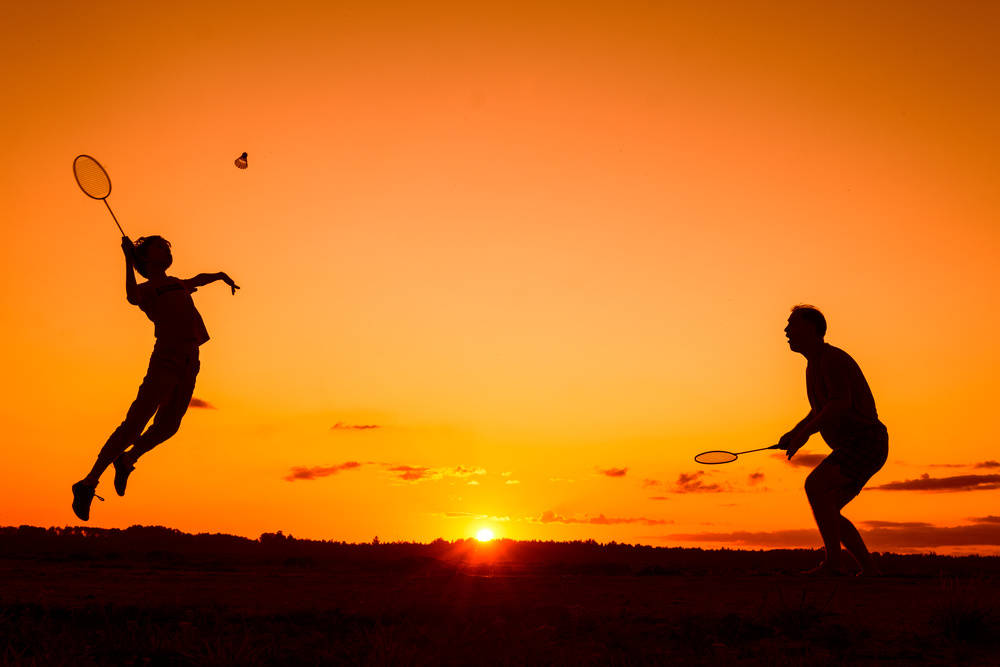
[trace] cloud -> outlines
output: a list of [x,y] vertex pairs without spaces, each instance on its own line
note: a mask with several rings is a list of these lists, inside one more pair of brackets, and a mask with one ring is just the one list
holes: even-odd
[[582,518],[560,516],[551,511],[544,511],[540,517],[531,519],[528,521],[545,524],[552,523],[575,524],[604,525],[633,524],[637,523],[647,525],[661,525],[673,523],[673,520],[655,519],[644,517],[638,517],[616,518],[606,517],[603,513],[596,516],[586,516]]
[[[985,469],[991,469],[1000,468],[1000,462],[991,460],[971,464],[951,463],[938,463],[930,464],[921,467],[942,468],[962,468]],[[910,464],[914,466],[919,464]]]
[[925,522],[897,522],[887,521],[872,520],[868,521],[862,521],[860,523],[871,528],[923,528],[932,526],[932,524]]
[[344,463],[330,466],[320,466],[310,467],[300,466],[292,467],[289,474],[284,478],[286,481],[307,480],[311,480],[336,474],[344,470],[358,469],[362,464],[356,461],[349,461]]
[[795,454],[792,459],[788,460],[785,454],[776,454],[772,457],[795,467],[814,467],[827,457],[821,454]]
[[765,477],[764,473],[760,472],[753,472],[748,477],[748,483],[750,486],[754,486],[764,481]]
[[466,512],[450,511],[439,514],[439,516],[443,516],[447,518],[472,518],[500,522],[506,522],[511,521],[510,516],[496,516]]
[[990,515],[991,516],[979,517],[974,517],[970,519],[972,521],[976,523],[995,524],[1000,524],[1000,516],[996,516]]
[[407,481],[415,481],[427,478],[431,473],[431,468],[427,467],[403,465],[387,465],[387,469],[391,472],[398,473],[398,478]]
[[520,484],[520,480],[509,479],[505,481],[506,486],[507,485],[515,485]]
[[893,526],[879,526],[863,532],[866,541],[878,548],[925,548],[978,545],[983,546],[1000,546],[1000,525],[991,523],[954,526],[936,526],[916,523],[912,525],[903,523]]
[[189,407],[193,408],[212,409],[216,409],[216,407],[207,401],[203,399],[195,397],[192,397],[189,403]]
[[610,477],[622,477],[626,476],[628,470],[627,466],[622,468],[597,469],[600,474]]
[[656,501],[668,500],[671,499],[667,496],[652,496],[648,499]]
[[732,544],[747,546],[762,546],[782,548],[805,546],[812,546],[822,542],[817,529],[797,529],[795,530],[760,531],[739,531],[726,533],[718,532],[709,532],[674,534],[665,537],[670,540],[688,542],[698,542]]
[[[393,473],[401,480],[414,482],[424,480],[439,480],[445,478],[452,478],[467,479],[473,476],[483,476],[488,472],[483,468],[464,466],[460,465],[448,468],[435,468],[427,466],[418,466],[384,463],[385,469]],[[467,484],[478,485],[478,481],[470,480]]]
[[464,478],[474,475],[486,475],[486,470],[482,468],[476,468],[461,466],[456,466],[456,467],[443,471],[443,476],[450,476]]
[[[871,528],[860,531],[869,547],[877,550],[900,549],[928,549],[942,547],[977,546],[1000,546],[1000,523],[991,522],[957,526],[937,526],[921,522],[901,522],[872,521],[862,524]],[[818,547],[822,541],[816,529],[759,531],[739,531],[727,533],[707,532],[668,535],[667,540],[778,548],[807,547]]]
[[722,492],[724,489],[718,484],[707,484],[701,479],[705,476],[705,471],[697,471],[693,473],[681,473],[674,485],[673,490],[676,493],[693,493]]
[[439,480],[445,478],[467,479],[467,484],[478,485],[478,481],[468,478],[486,475],[487,471],[482,468],[458,465],[450,468],[435,468],[428,466],[420,466],[392,463],[370,461],[363,463],[355,461],[350,461],[342,464],[327,466],[316,466],[312,467],[302,466],[292,467],[290,473],[285,479],[289,481],[315,479],[336,474],[340,471],[357,468],[368,464],[380,466],[399,479],[410,482],[416,482],[424,480]]
[[1000,488],[1000,474],[982,475],[973,474],[934,478],[925,473],[919,479],[911,479],[886,483],[872,488],[880,490],[897,491],[954,492],[961,491],[988,490]]
[[331,428],[331,430],[368,430],[381,428],[381,425],[371,424],[349,424],[341,422],[336,422]]

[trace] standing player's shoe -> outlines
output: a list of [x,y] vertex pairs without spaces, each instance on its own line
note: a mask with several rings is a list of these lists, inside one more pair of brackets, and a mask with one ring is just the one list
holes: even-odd
[[73,512],[82,520],[85,521],[89,520],[90,507],[93,499],[95,497],[102,501],[105,500],[101,497],[96,495],[95,490],[96,487],[87,485],[82,482],[78,482],[72,486],[72,490],[74,497],[72,505]]
[[125,453],[116,458],[113,464],[115,470],[114,481],[114,486],[116,493],[120,496],[124,496],[128,479],[130,474],[135,469],[134,462],[129,459]]

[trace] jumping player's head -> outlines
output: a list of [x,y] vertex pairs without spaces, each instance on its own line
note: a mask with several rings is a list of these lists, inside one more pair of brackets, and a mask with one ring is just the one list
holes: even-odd
[[796,352],[805,353],[822,344],[827,328],[826,320],[822,313],[814,306],[803,304],[793,306],[786,326],[784,330],[791,350]]
[[172,263],[172,258],[169,241],[159,236],[140,237],[134,244],[134,264],[137,271],[147,279],[153,276],[163,274]]

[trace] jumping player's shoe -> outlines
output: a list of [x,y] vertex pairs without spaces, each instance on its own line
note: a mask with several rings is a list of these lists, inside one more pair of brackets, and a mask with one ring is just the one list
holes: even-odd
[[87,485],[82,482],[78,482],[72,486],[72,490],[74,497],[72,505],[73,512],[82,520],[85,521],[89,520],[90,509],[93,498],[96,497],[101,501],[105,500],[101,497],[96,495],[95,490],[96,487]]
[[135,467],[134,462],[128,459],[126,454],[122,453],[113,463],[115,471],[114,480],[114,486],[116,493],[120,496],[124,496],[128,479]]

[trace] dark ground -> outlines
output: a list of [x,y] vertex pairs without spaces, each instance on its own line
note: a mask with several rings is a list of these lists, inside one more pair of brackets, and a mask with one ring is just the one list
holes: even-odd
[[298,541],[267,534],[257,541],[221,536],[193,536],[157,528],[133,528],[128,531],[0,529],[0,664],[70,665],[389,664],[706,664],[727,663],[801,665],[890,663],[897,664],[1000,664],[999,559],[885,555],[881,562],[893,575],[878,579],[838,578],[810,579],[788,573],[818,562],[819,554],[807,550],[755,552],[661,549],[592,543],[455,543],[358,545]]

